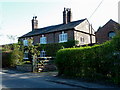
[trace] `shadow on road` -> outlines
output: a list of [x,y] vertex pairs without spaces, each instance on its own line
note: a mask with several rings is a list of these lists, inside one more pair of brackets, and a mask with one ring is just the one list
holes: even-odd
[[[2,87],[5,88],[22,88],[20,87],[24,88],[28,88],[41,87],[45,87],[46,84],[45,83],[49,84],[47,83],[50,83],[46,81],[46,79],[51,78],[52,78],[52,77],[57,75],[57,72],[44,72],[38,73],[24,72],[13,70],[7,70],[3,69],[1,73],[0,71],[0,75],[2,75]],[[39,83],[42,83],[40,86]],[[41,86],[42,85],[44,86]]]

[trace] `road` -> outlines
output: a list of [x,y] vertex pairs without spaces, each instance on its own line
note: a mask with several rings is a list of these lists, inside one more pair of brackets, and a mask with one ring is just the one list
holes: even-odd
[[2,70],[0,73],[1,76],[2,74],[2,88],[77,88],[77,87],[66,85],[53,82],[50,82],[46,79],[52,78],[57,74],[55,73],[38,73],[40,74],[36,73],[26,73],[7,70]]

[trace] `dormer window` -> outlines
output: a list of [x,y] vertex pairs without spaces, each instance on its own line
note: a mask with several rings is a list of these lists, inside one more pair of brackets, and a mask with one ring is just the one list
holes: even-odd
[[68,36],[66,32],[65,34],[63,30],[61,35],[60,33],[59,36],[59,43],[63,42],[67,42],[68,40]]
[[45,36],[43,34],[42,37],[40,39],[40,44],[47,44],[47,41]]
[[23,39],[23,44],[24,46],[28,46],[28,40],[26,38],[24,41]]

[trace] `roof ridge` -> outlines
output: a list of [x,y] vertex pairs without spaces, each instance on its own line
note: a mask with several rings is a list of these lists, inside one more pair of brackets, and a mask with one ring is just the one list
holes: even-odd
[[[60,24],[54,25],[42,27],[43,28],[37,28],[36,30],[40,29],[44,29],[44,28],[57,26],[62,25],[67,25],[62,23]],[[87,20],[85,19],[87,18],[79,20],[73,21],[72,21],[68,23],[67,24],[76,22],[81,21]]]
[[104,24],[101,28],[102,28],[108,24],[108,23],[112,21],[113,22],[117,24],[120,24],[115,21],[111,19],[109,21]]

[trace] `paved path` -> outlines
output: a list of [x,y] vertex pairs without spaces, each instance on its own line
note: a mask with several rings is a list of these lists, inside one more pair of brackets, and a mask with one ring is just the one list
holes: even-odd
[[57,74],[53,72],[51,73],[39,73],[41,74],[35,73],[26,73],[18,72],[10,70],[2,70],[4,71],[0,72],[0,75],[2,75],[2,88],[78,88],[78,87],[67,85],[57,83],[53,82],[46,81],[55,75]]

